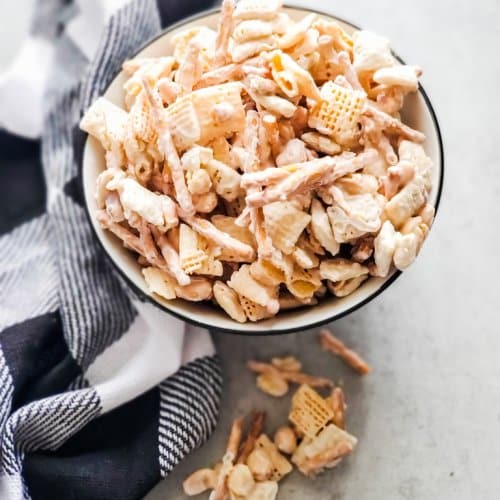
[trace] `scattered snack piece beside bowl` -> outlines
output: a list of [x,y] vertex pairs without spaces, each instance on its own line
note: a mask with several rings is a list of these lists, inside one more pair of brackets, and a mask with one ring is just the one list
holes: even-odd
[[357,443],[357,439],[345,430],[345,412],[346,408],[342,389],[338,387],[332,390],[330,396],[324,398],[308,385],[301,385],[293,396],[290,412],[288,417],[291,425],[283,425],[277,429],[272,440],[264,433],[265,412],[255,411],[251,415],[246,438],[242,442],[243,428],[243,418],[238,418],[233,421],[225,452],[221,460],[212,467],[197,470],[184,480],[183,489],[186,495],[193,496],[212,490],[209,500],[222,500],[226,498],[246,500],[274,500],[278,494],[278,483],[296,467],[305,476],[312,477],[339,464],[343,458],[352,453]]
[[79,126],[91,136],[84,149],[83,178],[87,207],[99,240],[117,268],[135,288],[178,317],[210,327],[239,332],[292,331],[332,320],[369,301],[414,261],[429,231],[439,199],[442,176],[442,152],[439,130],[430,104],[418,83],[422,69],[398,62],[385,38],[323,15],[294,8],[283,8],[279,0],[224,0],[220,14],[208,14],[169,31],[123,65],[123,71],[84,115]]
[[[257,379],[257,387],[270,396],[282,398],[288,391],[288,381],[300,384],[292,398],[288,418],[289,423],[276,428],[272,441],[265,432],[266,413],[262,411],[253,411],[249,418],[248,430],[244,439],[244,419],[236,418],[232,424],[225,453],[220,461],[213,466],[200,469],[189,475],[183,483],[184,493],[189,497],[210,491],[209,500],[237,499],[242,500],[273,500],[278,497],[279,482],[292,472],[294,465],[305,477],[313,477],[328,469],[335,468],[342,460],[353,452],[358,440],[346,430],[346,403],[343,389],[326,378],[309,376],[302,373],[302,363],[293,356],[279,358],[273,358],[270,363],[247,362],[249,369],[261,374]],[[340,357],[362,376],[370,371],[368,366],[357,353],[348,349],[327,330],[321,330],[319,339],[324,350],[329,350],[328,346],[335,345],[334,354]],[[313,387],[330,390],[328,397],[322,396]],[[276,391],[275,387],[280,387],[280,381],[285,384],[285,391]],[[263,384],[261,377],[268,377]]]

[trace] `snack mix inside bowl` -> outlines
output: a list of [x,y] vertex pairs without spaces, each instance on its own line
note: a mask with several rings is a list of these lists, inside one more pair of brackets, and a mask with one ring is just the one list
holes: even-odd
[[327,294],[345,298],[371,277],[385,277],[396,269],[403,270],[414,261],[431,226],[435,210],[427,201],[431,191],[433,164],[422,146],[426,136],[402,122],[400,114],[406,95],[417,91],[420,67],[400,64],[391,52],[388,40],[366,30],[348,34],[339,24],[312,13],[295,22],[282,8],[280,0],[224,0],[217,31],[201,26],[180,31],[171,38],[172,54],[156,58],[136,58],[125,62],[122,69],[129,78],[124,87],[125,110],[102,97],[87,110],[80,127],[100,142],[105,151],[106,169],[97,177],[97,218],[100,225],[120,239],[125,247],[135,253],[150,292],[167,300],[214,301],[236,322],[256,321],[276,315],[280,310],[313,306]]

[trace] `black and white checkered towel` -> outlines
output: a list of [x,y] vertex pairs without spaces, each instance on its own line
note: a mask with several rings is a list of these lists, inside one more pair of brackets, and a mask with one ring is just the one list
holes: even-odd
[[[22,140],[0,131],[0,387],[0,500],[139,499],[163,476],[167,475],[179,461],[208,438],[216,423],[222,381],[219,363],[208,332],[188,326],[148,305],[136,301],[124,288],[105,263],[97,247],[85,215],[77,179],[78,168],[73,147],[73,132],[83,111],[101,94],[126,58],[165,25],[209,3],[190,0],[101,0],[38,0],[32,31],[12,68],[0,78],[0,125],[13,131],[36,137],[37,127],[42,129],[41,154],[46,191],[39,170],[38,142]],[[46,85],[44,113],[38,111],[41,84]],[[100,34],[100,41],[97,45],[94,34]]]

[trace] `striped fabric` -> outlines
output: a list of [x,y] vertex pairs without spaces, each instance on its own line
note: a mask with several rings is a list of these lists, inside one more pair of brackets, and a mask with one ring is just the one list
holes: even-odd
[[[18,227],[8,234],[0,238],[0,292],[0,331],[28,317],[32,317],[58,309],[58,296],[57,289],[58,279],[54,253],[50,243],[50,223],[47,215],[43,215]],[[31,291],[27,295],[27,286]]]
[[13,413],[9,418],[3,431],[2,450],[2,469],[9,475],[20,474],[22,467],[22,460],[26,452],[40,449],[47,450],[57,449],[61,444],[87,423],[98,415],[100,411],[100,402],[99,397],[95,389],[89,389],[72,392],[57,395],[25,405]]
[[3,352],[0,350],[0,425],[0,435],[3,435],[3,431],[5,427],[6,422],[11,410],[11,403],[14,390],[13,383]]
[[[79,188],[77,154],[74,145],[74,134],[82,112],[103,92],[125,59],[162,28],[156,0],[131,0],[110,17],[94,59],[86,64],[85,57],[64,33],[64,24],[78,11],[71,2],[63,0],[40,0],[32,31],[53,43],[57,58],[54,76],[50,78],[42,141],[42,161],[46,187],[45,213],[22,223],[0,238],[0,422],[0,499],[138,499],[194,449],[207,440],[216,425],[222,385],[220,365],[207,332],[189,327],[148,305],[136,303],[133,294],[109,268],[95,241],[84,210]],[[174,21],[176,9],[184,14],[189,1],[169,2],[168,19]]]
[[[218,403],[222,381],[217,357],[206,357],[183,366],[177,373],[160,384],[160,422],[159,433],[160,471],[162,476],[166,476],[189,452],[202,444],[211,434],[216,424],[218,412]],[[200,419],[199,414],[206,415],[207,419]]]

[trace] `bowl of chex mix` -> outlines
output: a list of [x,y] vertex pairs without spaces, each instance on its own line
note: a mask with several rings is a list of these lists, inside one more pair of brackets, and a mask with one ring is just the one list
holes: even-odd
[[82,177],[86,206],[96,236],[114,267],[140,296],[179,318],[214,329],[246,334],[291,332],[326,323],[351,312],[380,294],[415,260],[431,227],[440,198],[444,165],[440,130],[430,101],[419,81],[423,69],[401,62],[385,37],[356,27],[334,16],[295,7],[284,7],[279,0],[225,0],[221,8],[198,15],[171,26],[127,61],[104,93],[86,110],[79,127],[88,134],[82,154]]

